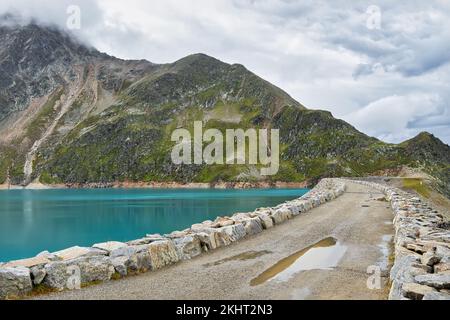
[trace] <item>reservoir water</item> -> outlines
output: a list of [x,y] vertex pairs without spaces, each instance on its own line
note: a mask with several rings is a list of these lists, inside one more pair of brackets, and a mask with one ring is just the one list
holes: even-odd
[[44,250],[55,251],[76,245],[83,246],[90,246],[95,243],[112,240],[127,241],[139,238],[149,234],[158,233],[162,234],[184,229],[195,223],[210,219],[214,220],[217,216],[230,215],[236,212],[248,212],[260,207],[274,206],[282,202],[296,198],[306,193],[308,189],[257,189],[241,190],[219,189],[57,189],[53,190],[16,190],[0,191],[0,261],[5,262],[11,260],[31,257]]

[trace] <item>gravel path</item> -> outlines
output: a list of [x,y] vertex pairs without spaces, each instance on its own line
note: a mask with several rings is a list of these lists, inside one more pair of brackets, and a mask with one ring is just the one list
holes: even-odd
[[[274,228],[232,245],[158,271],[92,286],[76,291],[69,291],[36,297],[34,299],[226,299],[230,300],[241,299],[387,299],[387,289],[388,259],[393,228],[391,223],[393,216],[387,202],[378,200],[384,196],[377,191],[366,187],[349,183],[346,193],[340,197]],[[252,286],[250,281],[281,260],[328,237],[334,237],[337,241],[337,246],[311,250],[287,269],[271,280]],[[368,289],[366,284],[369,276],[366,269],[372,265],[382,267],[381,289]],[[315,269],[313,265],[336,260],[337,266],[327,269]],[[292,258],[282,262],[283,266],[276,268],[275,273],[296,259]],[[309,264],[311,270],[287,273],[294,269],[307,268]]]

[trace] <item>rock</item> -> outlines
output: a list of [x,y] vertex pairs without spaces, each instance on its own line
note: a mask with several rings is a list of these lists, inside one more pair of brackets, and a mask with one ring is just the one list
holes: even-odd
[[28,293],[32,290],[32,283],[29,269],[25,267],[4,267],[0,269],[0,299],[12,298],[24,295]]
[[415,283],[404,283],[402,287],[402,294],[407,298],[415,300],[422,300],[422,299],[426,294],[438,292],[433,288],[429,287],[428,286]]
[[450,300],[450,295],[445,293],[439,292],[433,292],[429,293],[426,293],[423,298],[422,300]]
[[127,242],[127,245],[131,246],[135,246],[148,244],[152,242],[152,239],[144,237],[139,239],[133,240]]
[[222,227],[227,226],[233,225],[235,222],[234,220],[227,217],[218,217],[215,221],[214,220],[213,227],[218,228]]
[[246,236],[246,231],[244,226],[242,223],[238,223],[233,225],[220,228],[222,234],[225,233],[228,235],[232,243],[233,242],[238,241]]
[[178,262],[179,258],[174,243],[170,240],[166,240],[162,241],[158,241],[154,242],[149,245],[149,250],[151,262],[151,266],[152,270],[160,269],[165,266]]
[[66,288],[73,289],[68,282],[73,283],[72,280],[81,284],[89,283],[95,281],[105,281],[109,280],[115,271],[110,259],[108,257],[101,255],[103,256],[86,256],[66,261],[51,262],[45,266],[46,275],[42,283],[51,288],[62,290]]
[[38,256],[31,258],[27,259],[23,259],[19,260],[11,261],[5,264],[4,267],[20,267],[18,266],[24,267],[28,267],[28,268],[39,265],[44,265],[50,261],[49,259],[43,256]]
[[293,216],[296,216],[300,214],[300,210],[299,209],[296,205],[292,204],[288,203],[290,204],[288,204],[284,207],[291,212]]
[[261,232],[263,231],[263,227],[261,221],[258,217],[254,218],[248,218],[244,220],[240,221],[243,223],[245,231],[245,234],[250,236]]
[[31,268],[31,274],[32,280],[34,285],[38,285],[41,284],[46,275],[45,267],[41,266],[35,266]]
[[424,275],[419,275],[415,277],[415,281],[420,284],[429,286],[433,287],[437,289],[450,289],[450,273],[445,272],[445,273],[430,274]]
[[115,271],[114,267],[111,261],[108,257],[102,256],[95,256],[93,257],[82,257],[70,262],[68,265],[71,266],[75,265],[79,267],[81,272],[81,283],[83,284],[92,282],[97,281],[105,281],[110,280]]
[[85,256],[91,256],[106,255],[107,251],[95,248],[91,248],[75,246],[59,251],[53,253],[57,258],[58,256],[58,260],[64,260],[62,261],[70,260]]
[[281,208],[276,210],[273,212],[271,217],[272,217],[274,224],[280,224],[287,220],[292,218],[292,214],[291,211],[285,208]]
[[38,257],[43,257],[51,261],[56,261],[61,259],[57,256],[53,254],[48,251],[43,251],[41,252],[35,256]]
[[188,233],[184,231],[172,231],[174,232],[169,233],[171,234],[165,235],[166,237],[171,239],[180,238],[184,237],[188,235]]
[[202,249],[201,242],[198,236],[194,235],[189,235],[187,236],[173,239],[178,255],[181,261],[182,260],[191,259],[201,254],[202,253]]
[[42,283],[48,287],[60,290],[62,290],[67,287],[67,282],[70,276],[70,273],[68,273],[66,263],[61,261],[55,261],[57,262],[52,262],[46,265],[45,268],[46,275]]
[[414,277],[409,272],[413,265],[417,263],[418,259],[415,254],[413,255],[409,255],[397,258],[391,270],[390,275],[390,279],[392,283],[389,295],[389,300],[403,300],[402,285],[405,283],[414,281]]
[[408,243],[406,246],[406,248],[420,254],[423,254],[428,250],[423,246],[419,244],[413,243]]
[[[147,234],[146,237],[130,241],[127,242],[128,245],[133,246],[140,245],[149,244],[152,242],[164,240],[168,239],[167,238],[158,234]],[[181,231],[176,231],[179,232]]]
[[441,245],[437,245],[436,247],[435,254],[441,258],[441,260],[443,259],[447,259],[447,261],[450,257],[450,248],[449,248],[446,246]]
[[[110,252],[110,257],[114,260],[119,257],[126,257],[125,261],[124,263],[127,269],[133,272],[145,272],[151,269],[151,260],[149,250],[149,244],[144,244],[140,245],[137,245],[122,247],[114,250]],[[116,261],[123,260],[124,259],[120,259]]]
[[427,265],[432,267],[436,264],[440,262],[441,258],[442,257],[437,256],[434,252],[429,251],[422,255],[422,256],[421,260],[422,264]]
[[213,250],[217,248],[216,240],[215,237],[214,233],[202,232],[198,232],[194,234],[197,236],[201,243],[203,250],[206,251]]
[[128,265],[129,257],[125,256],[118,256],[111,259],[112,264],[114,267],[115,271],[123,277],[127,275],[128,273]]
[[132,271],[139,272],[145,272],[152,269],[152,264],[149,249],[149,245],[141,245],[135,247],[136,251],[136,253],[131,256],[127,263],[128,269]]
[[435,265],[434,266],[434,273],[439,273],[443,272],[450,271],[450,262],[442,262]]
[[122,242],[113,241],[109,241],[107,242],[106,242],[95,244],[91,247],[98,249],[104,250],[108,252],[110,252],[116,249],[122,248],[127,246],[128,245]]
[[273,227],[273,222],[272,218],[268,215],[264,213],[258,213],[258,217],[260,220],[263,228],[265,229],[269,229]]

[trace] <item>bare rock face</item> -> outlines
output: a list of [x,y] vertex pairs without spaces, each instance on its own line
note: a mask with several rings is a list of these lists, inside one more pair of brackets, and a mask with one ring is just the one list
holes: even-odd
[[23,27],[16,27],[0,26],[0,33],[0,62],[0,89],[2,93],[2,107],[0,111],[0,121],[11,113],[24,110],[32,98],[43,96],[50,93],[65,82],[64,76],[68,79],[74,74],[74,65],[83,63],[96,56],[100,56],[99,52],[87,48],[66,34],[55,29],[42,27],[35,24],[30,24]]
[[32,289],[32,283],[30,275],[30,270],[25,267],[7,267],[5,268],[0,268],[0,299],[4,299],[10,297],[15,297],[23,295],[31,291]]

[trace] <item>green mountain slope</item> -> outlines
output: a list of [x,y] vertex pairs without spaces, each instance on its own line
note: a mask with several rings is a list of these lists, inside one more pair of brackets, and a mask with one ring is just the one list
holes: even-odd
[[[16,42],[39,43],[50,41],[50,45],[31,50],[24,47],[19,53],[30,68],[24,76],[24,68],[11,70],[7,79],[0,80],[0,183],[26,184],[38,180],[44,183],[108,183],[122,181],[176,181],[185,182],[252,181],[313,181],[326,176],[361,176],[406,166],[420,168],[436,178],[442,190],[450,194],[450,147],[426,132],[399,145],[388,144],[363,134],[347,123],[334,117],[327,111],[308,110],[286,93],[237,64],[231,65],[202,54],[192,55],[170,64],[157,65],[144,60],[126,61],[114,58],[85,47],[56,30],[31,25],[26,27],[0,28],[0,36],[9,41],[0,44],[0,57],[13,57],[18,54]],[[191,130],[195,120],[201,120],[206,128],[217,128],[223,131],[228,128],[279,128],[281,147],[280,170],[276,176],[260,176],[256,165],[174,165],[169,157],[174,143],[169,140],[173,129],[184,127]],[[34,58],[51,54],[45,50],[54,51],[58,44],[63,46],[68,58],[50,59],[33,64]],[[20,96],[20,106],[9,103],[14,96],[9,78],[21,76],[24,80],[20,84],[14,83],[14,90],[33,93],[26,96]],[[5,59],[0,61],[0,68],[6,69],[8,65]],[[48,79],[42,88],[42,78]]]

